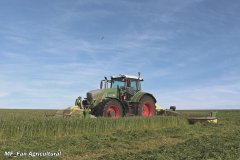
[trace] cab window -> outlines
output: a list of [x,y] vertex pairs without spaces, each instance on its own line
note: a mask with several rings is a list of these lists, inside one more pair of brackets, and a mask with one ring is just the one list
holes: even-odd
[[112,79],[111,83],[112,81],[111,86],[111,88],[115,88],[120,87],[118,88],[125,87],[125,81],[121,79]]
[[134,88],[133,89],[133,90],[137,90],[137,81],[135,80],[131,80],[130,83],[130,87]]

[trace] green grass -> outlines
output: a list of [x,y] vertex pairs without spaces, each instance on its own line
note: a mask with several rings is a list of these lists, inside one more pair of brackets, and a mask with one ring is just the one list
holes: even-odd
[[[5,151],[20,151],[24,152],[35,151],[52,151],[50,152],[62,151],[61,157],[35,157],[34,159],[67,159],[65,160],[80,159],[148,159],[216,159],[240,159],[240,111],[218,111],[219,122],[217,125],[205,124],[188,125],[186,118],[176,117],[154,117],[150,118],[134,117],[129,117],[117,119],[102,118],[92,119],[81,119],[76,117],[72,118],[50,117],[44,117],[45,113],[52,114],[56,111],[32,110],[0,110],[0,148],[1,152],[0,159],[9,159],[3,155]],[[179,111],[186,115],[207,115],[208,111]],[[33,159],[30,157],[18,157],[18,159]]]
[[68,118],[56,117],[45,117],[42,111],[15,111],[11,112],[9,109],[9,112],[3,111],[4,115],[0,119],[0,128],[2,128],[0,131],[1,138],[21,138],[26,136],[29,137],[49,137],[60,138],[64,136],[79,136],[89,134],[93,134],[93,135],[101,133],[101,134],[110,133],[117,130],[134,131],[138,130],[153,129],[157,129],[165,127],[171,127],[186,126],[187,124],[186,119],[177,117],[154,117],[150,118],[134,117],[120,118],[116,119],[104,118],[91,118],[86,119],[75,117]]

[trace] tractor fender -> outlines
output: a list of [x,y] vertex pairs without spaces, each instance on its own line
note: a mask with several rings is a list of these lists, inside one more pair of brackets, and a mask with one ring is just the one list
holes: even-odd
[[106,96],[105,101],[108,100],[113,99],[117,101],[122,105],[123,109],[124,115],[126,114],[127,107],[122,103],[123,102],[118,99],[113,97],[107,97]]
[[151,99],[152,97],[155,103],[157,102],[157,101],[155,97],[151,94],[146,92],[140,92],[140,91],[136,93],[131,99],[132,102],[140,102],[141,99],[145,96],[146,96],[146,95],[151,97]]

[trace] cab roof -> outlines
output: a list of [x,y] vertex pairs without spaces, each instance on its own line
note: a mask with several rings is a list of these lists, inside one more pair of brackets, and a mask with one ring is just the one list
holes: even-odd
[[114,79],[117,78],[125,78],[134,79],[138,80],[143,81],[143,79],[136,76],[126,75],[121,75],[121,74],[118,76],[112,76],[110,77]]

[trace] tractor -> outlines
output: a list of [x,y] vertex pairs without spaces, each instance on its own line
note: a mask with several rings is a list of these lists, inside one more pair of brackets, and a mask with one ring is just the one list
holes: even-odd
[[110,80],[105,77],[105,79],[101,81],[100,85],[100,89],[98,89],[87,92],[87,97],[83,100],[79,97],[80,102],[79,104],[80,108],[85,108],[83,109],[89,110],[90,114],[99,117],[101,116],[106,117],[115,117],[132,116],[136,115],[149,117],[155,115],[156,105],[156,98],[152,94],[142,91],[141,86],[142,78],[140,78],[140,73],[138,73],[138,76],[121,75],[117,76],[111,76]]

